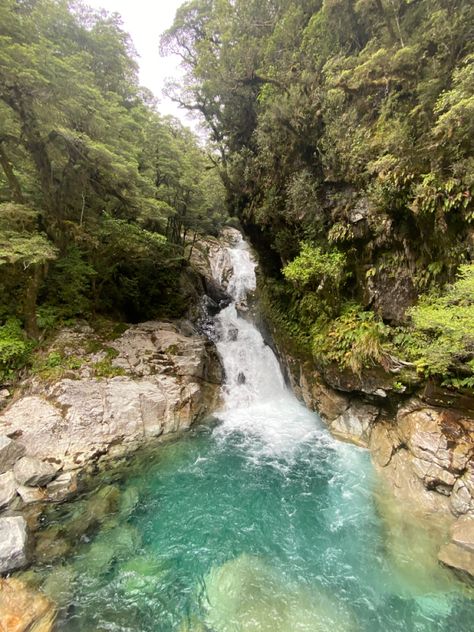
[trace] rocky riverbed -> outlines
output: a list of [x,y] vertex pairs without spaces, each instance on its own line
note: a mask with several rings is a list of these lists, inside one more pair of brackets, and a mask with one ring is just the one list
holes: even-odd
[[[65,501],[77,492],[82,474],[94,468],[98,461],[123,456],[155,437],[185,430],[215,409],[218,403],[222,374],[221,366],[213,344],[197,332],[189,322],[147,322],[129,327],[115,340],[103,341],[87,325],[61,331],[48,350],[47,355],[60,354],[62,358],[76,357],[78,368],[65,370],[59,379],[32,377],[26,382],[0,416],[0,573],[6,573],[26,565],[29,559],[29,525],[32,521],[29,507],[39,503]],[[103,366],[106,360],[108,377],[97,377],[97,366]]]

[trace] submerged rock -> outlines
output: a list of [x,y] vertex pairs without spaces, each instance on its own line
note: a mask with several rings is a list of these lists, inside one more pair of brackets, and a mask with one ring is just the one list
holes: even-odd
[[28,546],[28,537],[27,524],[24,518],[20,516],[0,518],[0,574],[4,574],[27,565],[29,561],[27,548]]
[[120,584],[122,590],[127,594],[155,594],[164,580],[168,575],[170,569],[166,561],[156,560],[147,555],[134,557],[122,565],[119,570]]
[[326,632],[330,630],[345,632],[356,629],[345,606],[319,588],[286,584],[283,578],[271,567],[259,558],[244,554],[237,558],[212,569],[205,579],[207,614],[206,622],[214,632],[274,632],[295,632]]
[[55,605],[49,598],[28,588],[19,580],[12,578],[0,581],[0,630],[7,632],[52,632],[57,613]]
[[71,552],[72,546],[70,542],[68,542],[64,536],[63,529],[57,525],[52,525],[52,526],[36,534],[35,555],[36,560],[45,563],[51,563],[58,559],[62,559]]
[[76,572],[72,566],[68,565],[69,566],[58,566],[48,575],[42,587],[42,591],[46,596],[50,598],[59,605],[65,605],[69,603],[73,594],[73,586],[76,576]]

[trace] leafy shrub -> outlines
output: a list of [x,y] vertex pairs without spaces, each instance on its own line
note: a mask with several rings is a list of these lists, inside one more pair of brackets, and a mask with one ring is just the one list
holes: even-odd
[[302,244],[299,256],[297,257],[283,269],[283,274],[285,278],[293,283],[305,286],[314,286],[323,285],[329,283],[337,287],[339,286],[344,277],[346,258],[344,254],[336,250],[325,252],[320,248],[306,242]]
[[461,375],[468,380],[473,372],[474,350],[474,264],[465,264],[460,267],[457,281],[442,294],[424,296],[409,312],[413,320],[414,331],[409,344],[404,344],[405,348],[411,355],[419,371],[426,375],[448,376],[448,374]]
[[358,374],[364,367],[383,362],[385,356],[384,343],[386,341],[387,329],[381,320],[371,311],[364,311],[361,306],[356,303],[350,302],[343,307],[341,315],[337,318],[332,320],[319,319],[313,328],[312,347],[313,353],[318,360],[324,363],[335,362],[341,367],[348,368]]
[[0,381],[8,381],[14,378],[15,373],[26,365],[33,347],[33,343],[27,339],[20,320],[12,317],[7,320],[4,325],[0,326]]

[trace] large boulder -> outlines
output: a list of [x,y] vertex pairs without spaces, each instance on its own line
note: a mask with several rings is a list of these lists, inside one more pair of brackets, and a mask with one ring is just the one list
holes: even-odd
[[19,580],[11,578],[0,580],[0,629],[4,632],[52,632],[57,613],[55,605],[49,598],[28,588]]
[[26,520],[20,516],[13,516],[0,518],[0,574],[4,574],[23,567],[28,564],[28,534]]
[[471,461],[468,466],[465,473],[457,479],[453,487],[450,498],[452,510],[454,514],[459,515],[470,513],[474,514],[474,462]]
[[0,474],[1,474],[11,469],[17,460],[21,458],[25,453],[25,447],[21,444],[0,433]]
[[414,470],[427,489],[433,489],[446,495],[450,495],[458,478],[464,475],[472,461],[474,453],[474,425],[472,421],[458,413],[445,409],[427,407],[416,400],[412,400],[397,414],[397,430],[400,441],[407,448],[410,453]]
[[368,445],[373,425],[379,414],[379,409],[372,405],[363,402],[353,401],[347,409],[339,416],[328,424],[333,435],[345,441],[353,443],[362,447],[367,447]]
[[398,412],[396,420],[392,423],[376,423],[371,431],[370,448],[375,463],[384,476],[395,483],[400,467],[404,470],[411,480],[416,477],[424,489],[432,495],[434,505],[445,504],[438,496],[450,497],[448,506],[453,513],[457,515],[471,512],[474,508],[474,422],[460,412],[442,408],[429,407],[421,401],[415,398],[406,403]]
[[285,359],[293,389],[298,398],[303,401],[307,407],[318,412],[325,421],[331,422],[342,415],[349,408],[350,400],[348,396],[329,387],[324,383],[319,372],[314,367],[310,362],[300,363],[294,361],[290,356]]
[[[62,467],[64,471],[74,470],[109,452],[123,453],[154,437],[188,428],[192,423],[208,414],[217,406],[222,378],[222,369],[214,347],[205,337],[195,334],[191,329],[181,330],[177,324],[153,321],[130,327],[116,340],[108,343],[115,351],[109,355],[112,376],[114,371],[124,374],[100,379],[94,377],[87,354],[78,353],[83,359],[83,365],[76,375],[51,383],[35,380],[30,384],[26,395],[13,402],[0,416],[0,432],[19,435],[27,451],[27,460],[22,459],[15,466],[16,477],[23,486],[46,485],[53,477],[47,473]],[[50,493],[58,499],[75,487],[66,481],[63,485],[48,485]],[[43,463],[44,475],[33,476],[32,457]],[[84,333],[75,341],[84,345]]]

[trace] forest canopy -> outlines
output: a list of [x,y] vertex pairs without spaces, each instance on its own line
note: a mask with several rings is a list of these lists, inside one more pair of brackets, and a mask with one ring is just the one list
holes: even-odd
[[139,85],[134,48],[117,15],[90,9],[85,3],[65,0],[0,0],[0,366],[15,365],[15,347],[20,358],[26,342],[23,326],[29,337],[37,338],[47,325],[97,313],[133,320],[180,313],[178,283],[187,256],[184,246],[190,233],[215,233],[223,221],[224,191],[219,174],[198,138],[174,118],[160,116],[154,96]]

